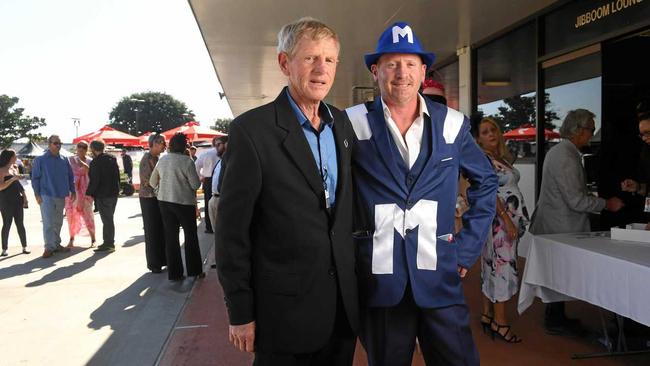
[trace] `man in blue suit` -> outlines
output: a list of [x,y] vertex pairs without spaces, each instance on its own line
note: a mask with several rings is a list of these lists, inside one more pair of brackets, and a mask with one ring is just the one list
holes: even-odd
[[[424,81],[426,69],[433,63],[434,54],[425,52],[409,24],[398,22],[386,29],[379,39],[375,53],[365,56],[365,62],[379,86],[381,97],[374,102],[350,107],[347,111],[356,135],[353,158],[353,173],[357,189],[357,216],[355,240],[359,250],[358,272],[363,310],[361,340],[367,351],[370,365],[410,365],[417,337],[427,365],[479,365],[479,357],[471,335],[468,310],[464,300],[461,280],[479,255],[495,213],[497,179],[489,162],[470,134],[469,119],[459,112],[424,98],[417,92]],[[472,183],[467,195],[471,207],[464,216],[465,226],[461,232],[454,234],[454,215],[460,172]]]

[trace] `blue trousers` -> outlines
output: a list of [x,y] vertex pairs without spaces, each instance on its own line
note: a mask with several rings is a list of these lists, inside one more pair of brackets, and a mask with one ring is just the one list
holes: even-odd
[[440,365],[455,365],[472,366],[480,364],[478,352],[474,343],[469,323],[469,313],[466,305],[454,305],[442,308],[431,309],[421,308],[414,302],[410,286],[407,286],[403,299],[397,306],[385,308],[367,307],[363,310],[360,339],[368,355],[369,366],[411,366],[415,344],[417,338],[427,366]]

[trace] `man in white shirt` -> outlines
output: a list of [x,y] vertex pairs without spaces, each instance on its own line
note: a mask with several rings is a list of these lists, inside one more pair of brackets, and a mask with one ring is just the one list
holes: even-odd
[[220,159],[219,149],[223,149],[223,143],[220,142],[220,137],[214,137],[212,143],[213,149],[210,149],[199,156],[195,162],[196,170],[201,180],[204,193],[205,233],[214,233],[209,215],[209,202],[212,197],[212,176],[215,166]]
[[[433,63],[434,55],[423,50],[420,42],[408,24],[400,22],[389,26],[379,39],[375,54],[365,55],[365,61],[379,87],[381,97],[369,104],[360,104],[346,110],[356,135],[353,163],[358,207],[354,237],[358,252],[357,263],[362,314],[360,339],[367,352],[369,366],[410,364],[417,339],[427,365],[479,365],[479,357],[472,338],[461,280],[479,255],[494,216],[497,181],[493,168],[470,134],[469,119],[459,112],[424,98],[418,91],[424,81],[426,69]],[[455,207],[458,190],[458,177],[461,170],[471,183],[468,193],[470,209],[464,214],[470,224],[454,235]]]

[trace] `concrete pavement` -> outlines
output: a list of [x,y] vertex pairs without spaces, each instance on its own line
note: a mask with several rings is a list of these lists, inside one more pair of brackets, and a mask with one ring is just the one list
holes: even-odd
[[[156,363],[164,346],[191,291],[195,279],[187,279],[180,283],[168,282],[167,273],[153,274],[146,269],[142,223],[138,197],[120,197],[115,214],[116,232],[116,251],[111,254],[98,254],[88,248],[91,240],[87,237],[78,237],[75,244],[79,246],[68,253],[56,253],[52,258],[42,259],[43,244],[40,212],[28,186],[27,191],[30,195],[30,208],[25,211],[25,220],[29,249],[33,252],[28,255],[20,255],[20,244],[14,228],[10,235],[9,257],[0,258],[0,365],[152,365]],[[212,247],[213,236],[204,234],[202,224],[198,229],[202,254],[204,258]],[[68,243],[67,224],[64,220],[62,231],[63,246]],[[101,221],[96,214],[98,244],[101,243]]]

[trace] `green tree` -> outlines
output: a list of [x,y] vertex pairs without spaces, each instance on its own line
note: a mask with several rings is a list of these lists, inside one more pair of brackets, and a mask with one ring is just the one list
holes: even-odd
[[187,107],[184,103],[167,94],[159,92],[144,92],[142,93],[135,93],[122,98],[112,110],[109,116],[111,122],[109,126],[135,136],[140,135],[146,132],[161,131],[165,131],[179,126],[194,119],[194,114]]
[[[499,122],[504,132],[526,125],[534,125],[536,122],[536,96],[513,96],[515,97],[506,98],[502,101],[507,106],[498,107],[499,114],[491,116]],[[551,130],[555,129],[555,125],[551,121],[560,119],[557,113],[551,108],[551,104],[549,94],[545,92],[545,128]]]
[[0,148],[7,148],[11,143],[17,139],[27,137],[37,141],[44,138],[41,134],[33,132],[35,130],[46,125],[45,119],[37,117],[23,116],[24,109],[14,107],[19,102],[19,98],[15,97],[10,97],[6,95],[0,95]]
[[217,131],[222,132],[227,134],[229,133],[230,123],[232,122],[232,118],[220,118],[216,120],[215,121],[214,126],[211,126],[211,128]]

